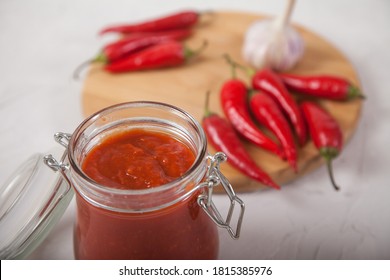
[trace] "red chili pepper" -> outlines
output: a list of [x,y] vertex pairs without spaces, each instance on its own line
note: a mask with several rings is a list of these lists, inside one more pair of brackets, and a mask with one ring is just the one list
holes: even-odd
[[173,40],[181,40],[189,37],[192,33],[192,29],[176,29],[178,30],[167,31],[156,33],[141,33],[134,36],[126,37],[120,40],[107,45],[103,49],[100,55],[96,56],[96,60],[101,62],[108,63],[112,62],[118,59],[148,47],[164,41]]
[[95,62],[99,62],[107,64],[129,55],[146,48],[159,43],[170,40],[181,40],[189,37],[192,33],[192,29],[176,29],[178,30],[167,31],[155,33],[156,32],[138,33],[133,35],[119,40],[115,42],[109,44],[105,46],[99,54],[94,58],[83,63],[75,69],[74,77],[77,78],[80,72],[85,66]]
[[254,89],[261,90],[271,95],[278,103],[287,115],[289,119],[293,125],[298,137],[299,143],[303,146],[307,139],[307,133],[305,123],[303,119],[302,114],[297,104],[277,74],[270,69],[266,68],[256,72],[252,78],[252,85]]
[[348,81],[340,77],[332,76],[328,75],[308,76],[297,75],[281,73],[279,75],[282,79],[284,83],[289,89],[312,96],[342,101],[346,100],[350,100],[354,98],[360,97],[360,98],[364,97],[359,89]]
[[229,163],[247,176],[263,184],[279,190],[280,186],[273,181],[268,174],[263,171],[253,160],[245,149],[234,129],[228,121],[216,114],[209,111],[208,106],[208,98],[207,96],[206,103],[205,115],[202,121],[202,125],[209,140],[214,147],[227,155]]
[[232,78],[224,83],[220,93],[220,97],[223,110],[227,118],[239,134],[254,144],[279,156],[284,160],[284,154],[282,149],[272,140],[265,135],[256,125],[253,121],[250,115],[247,99],[248,95],[248,90],[244,82],[236,78],[236,68],[238,65],[226,54],[225,58],[232,68]]
[[294,140],[293,134],[289,124],[279,105],[275,102],[273,98],[263,92],[255,92],[251,94],[249,102],[251,111],[256,119],[262,124],[269,129],[274,133],[281,143],[288,161],[296,173],[297,171],[297,155],[296,146]]
[[192,57],[200,53],[206,47],[206,41],[198,51],[194,51],[184,46],[181,42],[175,41],[165,41],[161,43],[154,45],[129,56],[115,61],[105,66],[105,70],[106,70],[112,73],[117,73],[153,69],[175,66],[183,64]]
[[170,30],[180,28],[187,28],[191,27],[197,23],[199,18],[199,12],[188,10],[190,11],[183,11],[172,14],[147,21],[139,23],[131,24],[118,25],[107,27],[100,31],[100,34],[104,34],[110,32],[126,33],[139,32],[154,32]]
[[310,134],[314,144],[321,154],[326,160],[329,174],[333,186],[337,191],[339,188],[336,184],[334,178],[331,164],[333,159],[338,156],[342,149],[343,143],[343,139],[342,132],[336,120],[326,111],[318,105],[308,101],[306,101],[301,104],[302,111],[306,120],[308,124]]
[[220,94],[222,107],[227,118],[240,135],[241,135],[246,139],[258,146],[271,152],[279,156],[284,159],[284,154],[281,148],[273,141],[264,134],[255,124],[251,118],[247,102],[247,97],[248,91],[244,82],[234,78],[227,81],[223,84]]

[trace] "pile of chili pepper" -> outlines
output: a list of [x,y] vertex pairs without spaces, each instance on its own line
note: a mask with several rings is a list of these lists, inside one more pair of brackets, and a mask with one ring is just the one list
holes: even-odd
[[202,125],[212,145],[219,150],[224,152],[227,155],[228,161],[231,165],[247,176],[265,185],[276,189],[280,189],[280,186],[274,182],[270,176],[259,167],[251,157],[240,140],[234,128],[229,121],[213,112],[209,110],[208,102],[209,98],[209,92],[207,96],[204,116],[202,121]]
[[[316,99],[326,99],[346,102],[353,99],[364,97],[358,88],[345,79],[337,76],[325,75],[307,76],[279,73],[267,68],[254,71],[232,61],[229,56],[224,56],[233,68],[233,77],[224,82],[220,91],[221,105],[226,117],[223,121],[214,114],[208,114],[204,126],[212,145],[224,152],[232,158],[231,164],[248,176],[274,188],[280,188],[267,174],[258,167],[257,177],[248,174],[248,170],[253,170],[253,163],[247,159],[248,155],[243,147],[239,146],[238,135],[264,149],[286,159],[295,172],[298,172],[298,148],[304,146],[309,136],[322,157],[326,160],[330,179],[335,190],[339,190],[334,178],[331,163],[341,152],[343,144],[343,138],[342,131],[336,119],[319,104]],[[243,68],[251,78],[251,85],[247,86],[244,82],[235,77],[235,67]],[[273,141],[263,133],[262,128],[267,129],[274,134],[278,142]],[[300,103],[292,93],[300,94]]]
[[[299,142],[302,146],[306,138],[305,125],[308,129],[308,134],[321,155],[326,160],[329,176],[335,191],[340,189],[336,183],[333,175],[332,164],[332,160],[340,154],[343,144],[343,135],[340,126],[335,118],[327,111],[314,99],[325,99],[346,102],[358,98],[364,98],[364,96],[358,88],[347,80],[341,77],[332,75],[317,75],[313,76],[288,74],[284,73],[274,73],[269,69],[262,69],[255,74],[252,79],[252,86],[256,89],[273,96],[287,115],[298,137]],[[298,103],[292,96],[290,91],[299,94],[304,97],[302,101]],[[291,115],[294,111],[296,115]]]
[[98,33],[101,35],[108,33],[117,33],[121,38],[104,46],[99,54],[94,58],[87,61],[79,66],[74,73],[74,77],[77,78],[81,69],[90,64],[96,62],[103,63],[105,71],[112,73],[119,73],[152,69],[176,66],[184,64],[190,59],[198,55],[206,45],[206,41],[198,50],[193,50],[184,45],[183,41],[192,35],[194,28],[199,22],[201,14],[197,11],[189,10],[174,13],[147,21],[130,24],[115,25],[104,28]]

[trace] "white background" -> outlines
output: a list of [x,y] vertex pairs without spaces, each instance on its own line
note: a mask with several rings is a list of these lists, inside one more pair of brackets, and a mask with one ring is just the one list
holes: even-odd
[[[355,67],[367,97],[356,133],[338,159],[334,161],[334,170],[342,190],[337,193],[330,187],[325,166],[283,187],[282,191],[265,191],[240,195],[247,207],[241,238],[237,241],[231,240],[227,233],[221,229],[220,259],[390,259],[390,148],[390,77],[389,73],[390,57],[390,1],[384,0],[298,0],[293,16],[294,21],[317,33],[332,43],[344,53]],[[80,102],[82,83],[73,81],[71,75],[76,66],[97,51],[103,43],[96,35],[97,31],[108,23],[143,19],[185,8],[237,10],[273,14],[280,12],[284,4],[283,0],[198,1],[104,0],[51,0],[0,0],[0,184],[4,182],[17,166],[33,153],[47,151],[56,145],[52,139],[53,132],[62,131],[71,132],[83,119]],[[75,206],[72,202],[66,213],[46,240],[30,257],[34,259],[73,259],[72,232]]]

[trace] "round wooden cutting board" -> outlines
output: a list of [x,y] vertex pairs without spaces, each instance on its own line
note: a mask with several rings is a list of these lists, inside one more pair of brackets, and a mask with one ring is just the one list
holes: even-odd
[[[239,63],[245,64],[242,59],[241,50],[245,32],[252,22],[265,17],[255,14],[231,12],[218,12],[211,17],[205,18],[203,23],[195,28],[193,36],[186,41],[188,47],[195,49],[202,45],[204,40],[208,40],[208,46],[201,55],[189,63],[175,68],[118,74],[111,74],[104,72],[101,65],[97,64],[91,65],[85,80],[82,96],[84,114],[87,116],[103,108],[117,103],[146,100],[163,102],[175,105],[187,111],[201,122],[203,114],[206,92],[211,90],[210,103],[211,110],[222,115],[219,99],[219,92],[223,82],[230,78],[231,72],[230,67],[222,56],[226,53]],[[356,85],[360,86],[357,75],[352,65],[341,52],[321,37],[301,27],[297,26],[304,39],[306,48],[304,56],[299,63],[291,72],[299,74],[331,74],[347,78]],[[298,173],[294,172],[287,163],[275,156],[253,145],[243,141],[248,151],[259,165],[278,183],[282,185],[303,175],[324,163],[311,141],[299,150]],[[330,112],[339,123],[342,129],[345,143],[349,140],[356,128],[362,106],[361,99],[347,102],[321,101],[322,105]],[[221,169],[238,192],[258,190],[264,188],[261,184],[246,177],[225,163]],[[240,78],[248,82],[248,77],[243,73],[238,72]],[[214,147],[209,147],[210,153],[215,153]]]

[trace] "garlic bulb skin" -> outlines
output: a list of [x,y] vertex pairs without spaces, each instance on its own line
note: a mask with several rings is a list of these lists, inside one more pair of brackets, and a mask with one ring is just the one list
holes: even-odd
[[248,29],[245,35],[242,51],[244,59],[252,66],[258,69],[265,67],[269,67],[277,71],[286,71],[294,67],[301,58],[304,52],[304,42],[302,37],[295,29],[288,25],[281,26],[279,21],[269,20],[260,20],[253,23]]

